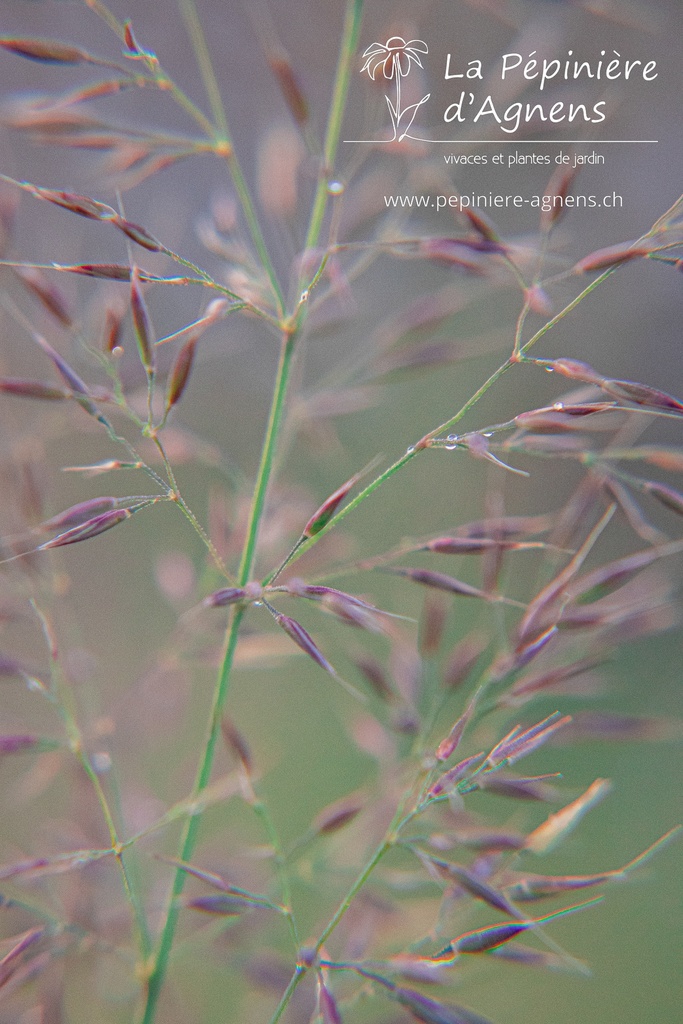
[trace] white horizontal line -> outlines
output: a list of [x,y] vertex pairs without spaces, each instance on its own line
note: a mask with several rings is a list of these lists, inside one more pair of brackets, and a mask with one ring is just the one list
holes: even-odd
[[[496,145],[505,144],[523,145],[528,144],[533,145],[556,144],[577,144],[597,146],[608,144],[657,144],[660,140],[649,140],[645,139],[633,140],[565,140],[560,139],[546,140],[516,140],[512,139],[486,140],[477,139],[437,140],[414,139],[410,141],[428,142],[433,144],[454,145],[472,144],[481,145],[492,144]],[[350,139],[343,142],[355,144],[362,143],[379,145],[386,144],[397,140],[370,140]]]

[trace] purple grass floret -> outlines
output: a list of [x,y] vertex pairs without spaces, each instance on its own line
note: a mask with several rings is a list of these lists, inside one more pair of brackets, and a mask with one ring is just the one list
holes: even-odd
[[186,388],[192,369],[197,344],[199,340],[198,336],[191,336],[184,344],[178,354],[172,368],[168,384],[166,402],[166,412],[170,411],[180,400]]
[[140,285],[140,277],[138,268],[134,265],[131,275],[131,306],[134,329],[139,355],[148,377],[153,377],[155,370],[155,356],[150,319]]
[[258,904],[253,901],[241,896],[226,894],[216,894],[216,895],[196,897],[185,902],[188,908],[211,914],[229,917],[239,915],[254,909]]
[[479,694],[478,690],[471,699],[462,715],[455,722],[448,735],[438,746],[436,752],[436,758],[440,761],[448,761],[457,748],[468,725],[474,714]]
[[203,604],[207,607],[224,607],[241,601],[247,598],[247,592],[244,588],[229,587],[222,588],[205,598]]
[[339,507],[362,476],[364,471],[359,474],[356,474],[343,484],[329,496],[309,519],[301,533],[304,538],[312,537],[321,531],[335,514]]
[[444,591],[455,595],[482,598],[489,601],[500,599],[464,582],[442,573],[429,570],[403,567],[387,567],[381,571],[404,577],[422,585]]
[[115,508],[125,500],[114,497],[103,497],[91,499],[78,503],[59,514],[40,524],[38,528],[44,532],[66,529],[82,525],[91,519]]
[[522,915],[512,906],[506,896],[488,884],[471,871],[457,864],[437,858],[416,849],[416,854],[424,863],[428,870],[447,882],[460,886],[475,898],[511,917],[518,918]]
[[388,994],[402,1006],[410,1012],[415,1019],[423,1024],[491,1024],[487,1019],[464,1008],[441,1002],[426,996],[416,991],[399,987],[396,987]]
[[478,777],[479,787],[485,791],[501,796],[523,800],[546,802],[558,799],[558,789],[548,784],[548,779],[556,779],[560,777],[559,773],[553,773],[539,776],[516,778],[495,773],[489,773]]
[[431,797],[437,797],[454,790],[458,783],[467,777],[469,773],[477,768],[485,760],[486,756],[482,751],[461,761],[442,775],[439,778],[430,788],[428,794]]
[[460,955],[486,953],[506,943],[524,932],[562,916],[565,916],[601,902],[602,896],[567,907],[540,918],[516,921],[518,922],[490,926],[468,932],[452,940],[444,950],[432,958],[435,962],[452,962]]
[[45,382],[29,380],[18,378],[0,378],[0,392],[21,397],[31,398],[40,400],[55,401],[63,400],[72,397],[72,393]]
[[334,668],[321,652],[309,634],[300,623],[290,617],[271,609],[276,622],[301,650],[309,656],[316,664],[327,672],[343,686],[349,692],[359,700],[364,701],[363,695],[352,686],[340,677]]
[[320,1015],[322,1019],[321,1024],[343,1024],[342,1017],[337,1002],[329,988],[325,984],[320,976],[318,979],[318,1003]]
[[510,765],[532,752],[547,741],[558,730],[569,724],[572,720],[570,715],[563,716],[557,711],[529,729],[522,731],[517,727],[493,748],[486,760],[486,768],[492,768],[503,764]]

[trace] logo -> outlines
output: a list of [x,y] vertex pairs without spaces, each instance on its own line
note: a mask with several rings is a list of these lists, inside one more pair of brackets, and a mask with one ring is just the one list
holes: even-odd
[[423,67],[419,56],[428,54],[428,46],[424,41],[416,39],[407,42],[400,36],[391,36],[385,44],[373,43],[362,53],[365,60],[360,73],[367,72],[373,82],[380,71],[387,82],[395,81],[394,102],[387,94],[385,98],[388,106],[393,132],[392,138],[383,141],[391,142],[396,140],[401,141],[410,136],[409,132],[418,110],[430,97],[430,92],[418,102],[402,107],[401,87],[402,79],[408,76],[413,64]]

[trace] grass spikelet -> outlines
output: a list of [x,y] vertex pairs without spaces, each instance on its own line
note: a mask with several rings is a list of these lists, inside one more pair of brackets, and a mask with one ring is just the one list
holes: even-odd
[[663,484],[650,481],[648,481],[642,484],[642,489],[653,497],[661,504],[672,511],[683,516],[683,493]]
[[651,250],[645,246],[639,246],[633,243],[626,243],[597,250],[578,261],[573,268],[574,274],[580,274],[601,271],[630,261],[648,256]]
[[186,388],[192,369],[198,337],[192,335],[184,344],[180,350],[173,365],[167,388],[166,409],[167,413],[179,402]]
[[467,727],[474,714],[479,696],[479,691],[477,691],[468,704],[465,710],[452,727],[447,737],[438,745],[435,757],[440,761],[447,761],[457,749]]
[[368,470],[365,469],[353,476],[333,492],[310,517],[302,532],[303,538],[309,538],[315,536],[328,524],[348,495]]
[[318,649],[310,635],[297,621],[281,613],[275,613],[275,619],[280,628],[317,664],[331,675],[336,676],[336,672]]
[[17,378],[0,378],[0,391],[6,394],[14,395],[18,397],[32,398],[44,401],[58,401],[71,398],[71,392],[45,382],[28,380]]
[[555,712],[534,726],[520,732],[519,725],[506,737],[496,745],[487,757],[485,765],[487,769],[496,767],[503,764],[511,765],[521,758],[532,752],[550,739],[557,730],[566,727],[571,721],[571,716],[561,716],[559,712]]
[[481,590],[464,582],[442,573],[428,570],[404,567],[387,567],[380,570],[384,572],[402,576],[426,587],[434,588],[455,595],[479,598],[489,601],[506,601],[506,599],[495,595],[488,594]]
[[511,917],[516,918],[521,916],[518,912],[503,895],[472,872],[457,864],[439,859],[416,850],[416,854],[423,860],[428,868],[432,868],[438,877],[450,883],[455,883],[477,899]]
[[315,834],[328,835],[339,831],[356,818],[363,808],[365,800],[361,794],[348,796],[329,805],[321,810],[312,823],[312,830]]
[[317,980],[318,987],[317,992],[317,996],[319,1015],[321,1019],[321,1024],[343,1024],[341,1014],[336,1000],[329,988],[325,984],[320,974]]
[[0,988],[5,987],[12,976],[19,966],[17,962],[27,950],[40,941],[46,935],[46,929],[40,927],[36,927],[24,932],[20,937],[15,937],[17,940],[14,945],[10,950],[0,961]]
[[82,525],[92,518],[117,507],[121,500],[114,497],[103,497],[90,499],[72,506],[61,513],[41,523],[37,528],[44,532],[50,532],[54,530],[62,530]]
[[602,901],[602,897],[597,897],[585,902],[567,907],[540,918],[526,920],[509,924],[495,925],[465,933],[452,941],[443,953],[434,958],[436,961],[443,959],[447,961],[454,956],[465,954],[473,954],[486,953],[508,942],[520,934],[557,918],[565,916],[594,905]]
[[581,547],[563,570],[547,585],[543,588],[529,604],[518,628],[518,634],[520,641],[524,642],[543,616],[548,617],[558,613],[566,599],[563,595],[573,578],[584,563],[586,558],[615,511],[615,506],[611,505],[588,535]]
[[389,992],[390,998],[394,999],[410,1013],[414,1019],[424,1024],[491,1024],[488,1020],[481,1016],[468,1010],[432,999],[416,991],[399,987],[395,988]]
[[150,252],[166,252],[165,248],[162,243],[158,240],[142,226],[129,221],[118,215],[114,214],[110,219],[115,226],[127,237],[136,244]]
[[70,328],[73,322],[66,298],[45,276],[39,269],[27,267],[16,267],[15,272],[25,286],[64,328]]
[[40,737],[28,735],[2,735],[0,738],[0,756],[10,755],[30,751],[41,751],[55,749],[59,745],[56,741],[46,740]]
[[0,47],[10,52],[37,62],[54,64],[71,65],[82,63],[104,63],[78,47],[53,40],[7,37],[3,37],[0,41]]
[[437,797],[454,790],[458,783],[467,777],[471,771],[478,769],[487,756],[482,752],[470,756],[461,761],[439,777],[435,783],[433,783],[429,791],[429,797]]
[[310,635],[299,622],[292,618],[276,611],[271,608],[272,613],[278,625],[303,652],[325,671],[341,684],[349,693],[361,701],[365,700],[364,696],[354,687],[341,678],[337,672],[317,646]]
[[559,811],[554,813],[527,837],[525,848],[537,854],[545,853],[552,849],[572,831],[587,812],[609,792],[611,785],[607,779],[596,779],[582,795]]
[[612,881],[625,881],[632,870],[649,860],[661,847],[680,834],[682,827],[677,825],[653,843],[645,850],[622,867],[596,874],[572,876],[571,875],[559,876],[525,875],[505,887],[506,893],[515,901],[523,902],[549,898],[561,893],[599,885]]
[[134,266],[131,273],[131,307],[135,336],[141,361],[150,380],[154,377],[156,364],[150,319],[140,285],[140,276],[138,268]]
[[86,519],[78,525],[72,527],[34,548],[30,551],[4,560],[6,562],[21,558],[25,553],[41,552],[81,542],[98,536],[132,517],[134,513],[155,503],[158,498],[150,498],[127,508],[114,508]]
[[303,92],[297,76],[285,51],[281,48],[273,48],[267,54],[267,62],[279,86],[281,93],[292,116],[297,125],[304,127],[309,119],[309,105]]
[[544,189],[544,195],[549,196],[551,201],[547,204],[550,209],[542,209],[540,217],[541,230],[550,231],[563,217],[567,208],[565,201],[571,190],[578,172],[578,167],[567,167],[560,165],[554,171]]
[[673,413],[683,414],[683,404],[679,400],[668,394],[659,390],[637,382],[606,379],[599,385],[607,393],[619,399],[629,401],[644,407],[661,410]]

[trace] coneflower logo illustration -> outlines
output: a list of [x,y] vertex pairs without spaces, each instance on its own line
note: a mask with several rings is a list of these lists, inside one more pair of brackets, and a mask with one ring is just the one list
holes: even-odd
[[387,81],[395,80],[396,93],[395,104],[387,94],[386,99],[392,123],[393,137],[386,141],[402,140],[407,136],[420,106],[430,98],[429,93],[419,101],[402,108],[401,103],[401,79],[407,76],[413,63],[423,67],[419,54],[428,54],[428,46],[424,41],[417,39],[406,42],[401,36],[392,36],[384,44],[372,43],[363,53],[364,63],[360,73],[367,72],[373,81],[380,70]]

